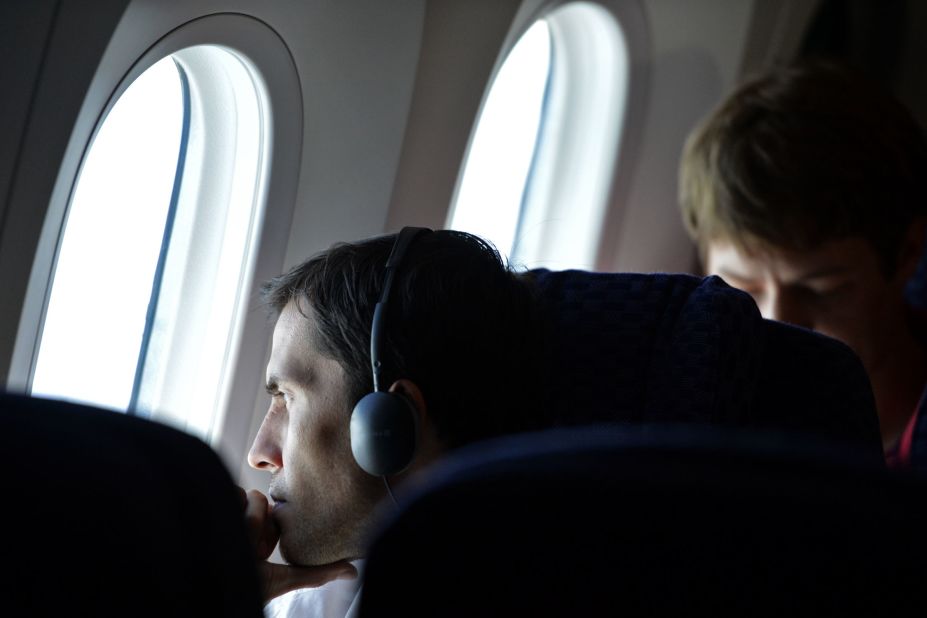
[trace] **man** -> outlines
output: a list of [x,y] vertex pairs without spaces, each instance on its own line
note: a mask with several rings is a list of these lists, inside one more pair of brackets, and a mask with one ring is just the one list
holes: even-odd
[[[401,485],[450,449],[490,436],[537,427],[542,423],[538,389],[532,388],[538,357],[533,294],[527,283],[505,268],[497,252],[483,240],[462,232],[406,229],[400,234],[335,246],[264,285],[264,298],[277,316],[266,379],[271,404],[247,459],[253,467],[271,472],[270,501],[257,491],[248,492],[246,513],[261,559],[266,559],[279,539],[280,553],[291,566],[262,564],[268,598],[299,587],[326,585],[318,590],[301,590],[272,601],[267,608],[268,615],[344,615],[356,598],[355,567],[348,562],[363,558],[366,542],[393,487]],[[384,300],[377,341],[380,357],[379,390],[393,394],[417,424],[415,454],[404,470],[378,477],[364,471],[352,452],[358,439],[354,426],[364,397],[375,388],[371,360],[371,333],[377,300]]]
[[811,328],[845,342],[858,354],[869,374],[876,400],[884,445],[891,461],[902,444],[903,459],[909,458],[915,415],[927,377],[927,356],[918,335],[918,320],[904,300],[904,289],[921,258],[927,210],[927,144],[919,126],[899,103],[849,71],[829,64],[809,64],[772,71],[739,87],[689,137],[683,155],[680,178],[680,201],[686,226],[697,243],[705,270],[752,294],[764,317]]

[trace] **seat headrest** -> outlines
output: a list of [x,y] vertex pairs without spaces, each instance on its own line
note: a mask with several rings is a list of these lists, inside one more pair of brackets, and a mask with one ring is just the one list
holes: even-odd
[[844,344],[807,330],[763,319],[751,297],[714,277],[701,278],[680,274],[641,274],[535,270],[527,274],[537,285],[548,319],[550,365],[546,383],[556,419],[565,424],[597,422],[693,422],[802,431],[863,444],[881,452],[877,415],[868,378],[857,356]]
[[78,404],[0,394],[0,433],[4,438],[0,463],[7,472],[4,489],[12,500],[0,520],[6,535],[3,551],[9,565],[3,581],[14,594],[4,595],[5,615],[150,616],[261,616],[261,596],[253,550],[248,542],[239,494],[216,454],[203,442],[172,428],[138,418]]

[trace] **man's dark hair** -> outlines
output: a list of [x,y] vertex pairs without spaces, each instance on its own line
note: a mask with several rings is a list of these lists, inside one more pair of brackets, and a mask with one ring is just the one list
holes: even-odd
[[[529,281],[506,268],[495,248],[475,235],[454,231],[437,231],[420,234],[408,248],[393,283],[385,321],[386,331],[383,347],[383,384],[388,385],[400,377],[412,380],[422,390],[429,414],[443,443],[450,449],[489,436],[537,428],[543,424],[539,386],[540,340],[535,295]],[[310,335],[322,353],[340,363],[347,375],[351,405],[373,389],[370,361],[370,333],[374,308],[385,283],[385,263],[394,243],[395,234],[356,242],[338,244],[263,285],[263,299],[278,314],[292,300],[305,315],[307,305],[312,307],[318,330]]]
[[711,240],[727,240],[742,248],[753,241],[794,250],[808,250],[823,241],[859,236],[868,240],[880,258],[884,273],[891,274],[908,228],[917,216],[927,214],[927,139],[909,112],[886,92],[842,66],[817,60],[774,70],[742,85],[691,134],[684,149],[680,177],[680,201],[686,226],[703,253]]

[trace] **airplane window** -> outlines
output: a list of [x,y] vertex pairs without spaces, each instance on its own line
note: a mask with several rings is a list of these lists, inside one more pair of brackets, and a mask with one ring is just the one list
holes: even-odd
[[62,397],[117,409],[129,407],[146,319],[176,177],[185,119],[183,81],[174,60],[166,57],[140,76],[118,100],[99,129],[84,162],[75,188],[58,256],[32,388],[33,394]]
[[595,268],[601,230],[610,194],[625,107],[629,63],[626,41],[613,13],[594,2],[572,2],[560,5],[536,22],[514,46],[492,85],[473,136],[448,226],[480,234],[492,240],[512,263],[528,267]]
[[232,364],[247,299],[242,282],[248,278],[262,218],[271,118],[262,79],[247,58],[224,46],[200,45],[179,50],[145,70],[123,93],[99,126],[76,182],[60,244],[32,386],[32,393],[88,402],[157,418],[207,439],[226,403],[224,382]]
[[510,256],[516,235],[524,190],[536,146],[550,67],[550,34],[545,20],[538,20],[519,40],[500,69],[487,98],[469,151],[449,228],[472,232],[492,241],[504,256]]

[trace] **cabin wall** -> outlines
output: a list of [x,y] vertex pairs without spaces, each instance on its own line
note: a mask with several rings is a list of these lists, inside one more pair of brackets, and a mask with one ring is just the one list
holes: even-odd
[[622,210],[617,243],[611,261],[611,271],[692,271],[695,260],[695,251],[682,225],[677,204],[677,171],[681,148],[687,134],[737,80],[754,2],[741,0],[704,0],[697,2],[682,0],[652,0],[645,4],[650,27],[651,49],[646,113],[642,117],[628,119],[630,123],[639,123],[643,130],[636,153],[622,153],[622,158],[634,160],[635,173],[630,182],[625,204],[616,205]]
[[57,5],[56,0],[37,0],[33,2],[13,2],[0,5],[0,52],[7,58],[16,58],[16,62],[4,63],[0,71],[4,93],[0,100],[0,120],[3,138],[0,142],[0,220],[1,222],[6,211],[8,196],[27,120],[30,114],[35,82],[41,67],[46,46],[49,39]]

